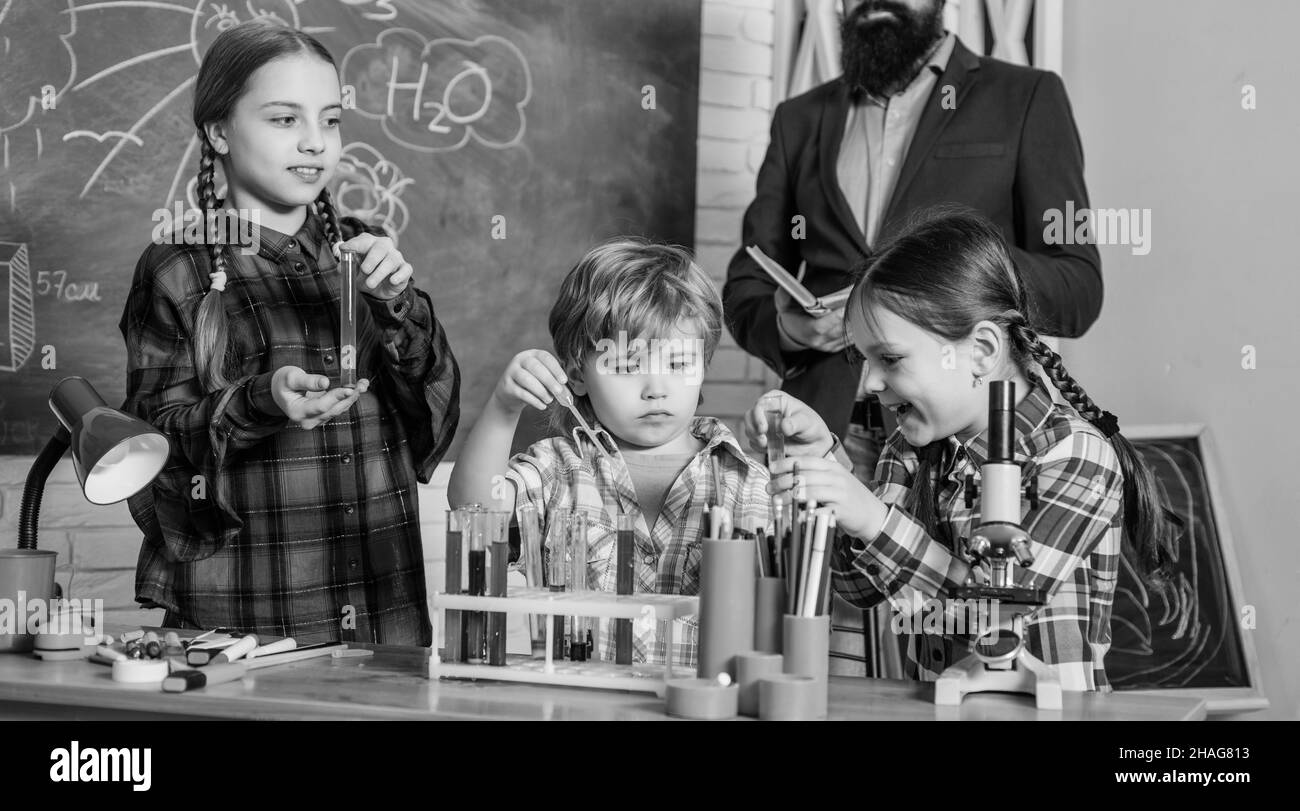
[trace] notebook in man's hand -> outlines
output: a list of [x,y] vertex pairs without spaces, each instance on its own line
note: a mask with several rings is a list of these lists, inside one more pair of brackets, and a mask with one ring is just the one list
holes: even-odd
[[795,277],[755,246],[750,245],[746,250],[759,266],[801,306],[811,315],[820,315],[844,306],[852,289],[852,285],[836,292],[819,297],[815,296]]

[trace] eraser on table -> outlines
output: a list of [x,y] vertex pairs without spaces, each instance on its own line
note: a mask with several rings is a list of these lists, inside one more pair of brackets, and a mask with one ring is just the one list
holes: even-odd
[[824,703],[827,687],[827,681],[808,676],[789,674],[773,674],[759,679],[759,718],[768,721],[799,721],[820,720],[825,718]]
[[169,668],[167,662],[159,660],[140,660],[126,659],[114,661],[112,668],[112,677],[113,681],[124,683],[160,683],[169,674]]
[[694,678],[670,679],[666,684],[666,710],[669,715],[698,720],[719,720],[733,718],[737,715],[739,690],[735,684],[723,686],[716,679]]

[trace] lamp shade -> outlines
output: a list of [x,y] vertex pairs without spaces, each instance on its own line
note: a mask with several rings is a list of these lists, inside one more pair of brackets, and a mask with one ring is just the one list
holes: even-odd
[[52,391],[49,400],[50,407],[62,425],[69,433],[75,471],[87,500],[98,505],[110,504],[126,499],[150,483],[165,466],[169,453],[169,440],[148,423],[109,407],[87,380],[79,377],[70,377],[61,381]]

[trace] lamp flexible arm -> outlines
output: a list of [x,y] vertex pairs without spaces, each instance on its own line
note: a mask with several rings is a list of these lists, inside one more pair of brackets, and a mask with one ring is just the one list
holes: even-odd
[[44,487],[48,476],[70,447],[70,433],[61,426],[45,445],[30,470],[26,480],[21,504],[20,515],[18,549],[37,549],[37,527]]

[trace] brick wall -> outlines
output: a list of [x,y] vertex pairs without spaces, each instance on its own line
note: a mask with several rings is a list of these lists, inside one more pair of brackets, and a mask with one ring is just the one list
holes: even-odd
[[[696,246],[698,261],[721,288],[730,259],[739,246],[741,218],[754,193],[755,179],[767,146],[772,94],[773,36],[773,0],[707,0],[703,3],[697,183]],[[729,333],[725,333],[705,382],[703,413],[724,418],[735,427],[738,418],[775,379],[762,363],[736,346]]]
[[[696,248],[699,262],[721,288],[729,259],[739,245],[741,217],[754,192],[755,177],[766,147],[771,101],[773,0],[707,0],[703,3],[697,186]],[[134,571],[141,538],[124,504],[101,507],[89,504],[81,494],[69,459],[65,459],[50,477],[43,500],[38,546],[59,552],[58,581],[66,588],[71,577],[69,596],[104,600],[109,624],[158,624],[162,611],[141,611],[134,602]],[[761,392],[775,383],[761,363],[738,348],[726,333],[705,381],[703,413],[724,418],[732,425]],[[443,582],[443,544],[450,464],[442,464],[429,485],[421,487],[420,504],[427,570],[431,589]],[[15,546],[23,482],[34,457],[0,456],[0,545]]]

